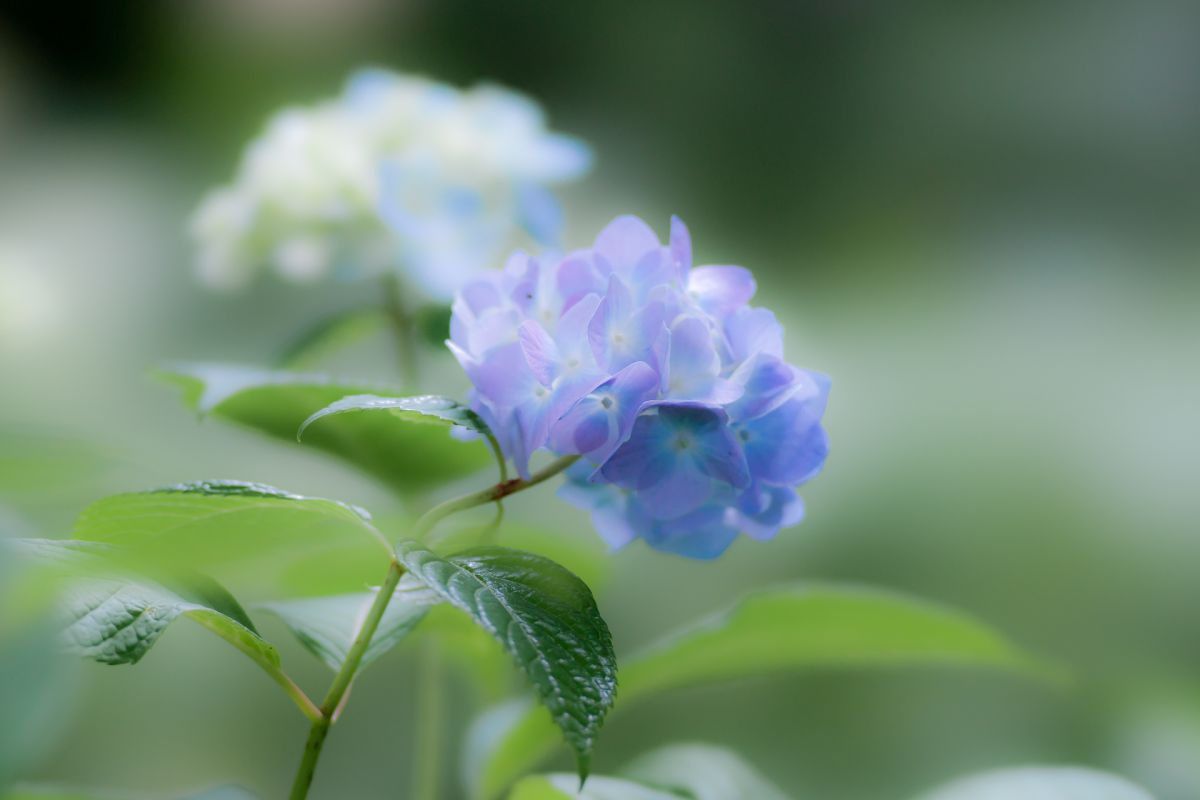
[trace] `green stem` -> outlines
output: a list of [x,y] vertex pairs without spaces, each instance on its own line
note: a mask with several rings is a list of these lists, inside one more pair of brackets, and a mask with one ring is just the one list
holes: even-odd
[[386,576],[343,663],[320,706],[321,717],[312,723],[301,764],[296,774],[291,793],[291,800],[303,800],[307,795],[324,742],[330,727],[354,678],[372,638],[404,572],[403,567],[393,559]]
[[416,391],[419,383],[418,355],[414,322],[405,305],[403,295],[403,287],[398,276],[392,272],[388,272],[383,278],[384,308],[391,326],[398,353],[399,366],[404,389],[408,391]]
[[[290,796],[291,800],[304,800],[307,796],[328,731],[338,714],[373,636],[404,572],[404,567],[393,558],[387,574],[345,659],[319,708],[320,715],[313,721],[300,765],[295,777]],[[580,457],[573,455],[560,458],[525,479],[502,480],[494,486],[441,503],[428,511],[413,525],[412,538],[421,540],[444,518],[459,511],[502,500],[508,496],[540,484],[571,466]]]
[[419,725],[414,752],[413,800],[437,800],[441,774],[441,759],[445,705],[442,657],[436,641],[428,640],[423,643],[420,658],[418,681],[417,718]]

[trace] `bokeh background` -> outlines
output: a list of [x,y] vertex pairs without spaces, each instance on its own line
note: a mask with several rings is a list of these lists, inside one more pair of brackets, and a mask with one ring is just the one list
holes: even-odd
[[[1200,67],[1200,5],[1182,0],[977,4],[927,2],[563,3],[212,0],[205,2],[0,5],[0,525],[10,534],[65,536],[78,509],[105,493],[208,477],[246,478],[388,510],[394,502],[379,488],[323,458],[192,417],[146,368],[173,358],[265,363],[311,318],[368,300],[373,287],[330,284],[316,291],[268,280],[243,295],[210,294],[195,283],[185,221],[204,190],[231,177],[240,150],[278,106],[332,96],[352,69],[373,63],[464,84],[491,79],[541,99],[554,125],[594,144],[597,170],[567,192],[570,244],[582,245],[614,214],[637,212],[664,231],[671,212],[690,223],[700,262],[745,264],[786,326],[790,360],[834,378],[827,423],[834,449],[824,474],[805,490],[810,519],[767,544],[741,541],[718,563],[692,563],[635,546],[614,556],[599,601],[623,652],[763,584],[812,576],[897,587],[967,609],[1077,673],[1071,688],[1043,687],[996,675],[942,671],[806,674],[666,695],[612,721],[595,757],[599,772],[659,744],[693,738],[731,746],[798,798],[892,800],[970,770],[1023,763],[1073,762],[1117,770],[1170,800],[1200,797]],[[230,781],[281,797],[305,736],[303,721],[248,662],[195,626],[178,625],[137,669],[82,666],[31,779],[160,793]],[[402,798],[412,751],[413,647],[401,648],[365,676],[321,766],[324,797]],[[509,512],[587,538],[588,521],[543,493],[518,497]],[[343,375],[390,380],[387,343],[366,343],[337,363]],[[322,686],[322,667],[267,622],[302,685]],[[473,709],[469,693],[456,692],[449,749]],[[445,389],[461,390],[463,381],[443,362]]]

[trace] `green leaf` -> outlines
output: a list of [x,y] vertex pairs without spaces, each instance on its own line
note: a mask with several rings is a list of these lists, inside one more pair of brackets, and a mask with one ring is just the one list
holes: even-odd
[[[790,586],[753,593],[729,609],[693,625],[622,661],[622,709],[646,695],[683,686],[743,678],[813,667],[842,667],[851,668],[918,665],[945,665],[996,668],[1045,677],[1047,668],[1024,654],[991,629],[961,613],[904,595],[865,588],[816,583]],[[494,797],[553,751],[556,743],[553,727],[538,709],[528,706],[519,714],[510,706],[482,715],[469,736],[467,771],[475,797]]]
[[788,800],[788,795],[767,780],[739,756],[727,749],[705,744],[678,744],[664,747],[640,757],[620,771],[621,776],[634,780],[642,784],[676,792],[695,800],[742,800],[747,797],[756,800]]
[[[629,781],[605,776],[595,776],[588,781],[581,791],[577,775],[562,773],[527,777],[516,784],[508,796],[508,800],[680,800],[688,796],[658,790]],[[746,795],[746,800],[754,796]]]
[[1071,767],[1025,767],[999,770],[964,778],[922,796],[920,800],[1076,800],[1154,800],[1148,792],[1117,776],[1090,769]]
[[[296,495],[265,485],[235,481],[204,481],[154,490],[110,496],[88,506],[79,517],[73,533],[77,539],[121,545],[154,562],[208,571],[224,569],[222,576],[263,589],[269,578],[306,561],[351,558],[362,567],[345,577],[353,588],[380,579],[390,559],[390,544],[371,524],[369,515],[361,509],[333,500]],[[325,586],[311,586],[312,592],[321,593]]]
[[609,632],[586,585],[566,569],[543,557],[499,547],[481,547],[444,559],[414,542],[402,542],[397,548],[398,557],[411,574],[451,604],[466,612],[474,621],[497,638],[529,678],[536,694],[577,756],[579,775],[586,776],[595,739],[614,698],[616,687],[616,663]]
[[301,438],[306,430],[317,421],[334,415],[367,411],[387,411],[393,416],[404,421],[438,425],[448,427],[456,426],[484,435],[491,435],[490,429],[474,411],[450,398],[437,395],[427,395],[396,397],[384,397],[367,394],[344,397],[309,416],[300,426],[297,432],[297,438]]
[[172,575],[171,587],[123,567],[120,551],[89,542],[44,540],[17,540],[13,543],[21,554],[54,569],[62,581],[59,588],[63,630],[68,650],[88,659],[112,665],[137,663],[153,646],[170,624],[181,616],[191,618],[242,651],[279,682],[286,683],[275,647],[260,637],[239,603],[216,583],[197,575]]
[[387,324],[387,317],[383,310],[378,308],[355,309],[326,318],[304,332],[285,348],[279,358],[279,365],[288,370],[309,369],[334,352],[372,336],[383,330]]
[[[350,594],[265,603],[258,606],[282,620],[304,646],[335,672],[341,668],[358,633],[367,612],[376,597],[376,592]],[[395,646],[420,623],[437,598],[423,587],[401,587],[389,604],[363,657],[360,670]]]
[[76,700],[77,661],[63,656],[53,613],[54,593],[40,571],[32,569],[25,554],[9,540],[0,539],[0,710],[0,796],[9,783],[37,765],[66,727]]
[[[312,414],[347,396],[369,394],[384,396],[399,395],[381,387],[333,381],[329,377],[235,366],[202,364],[178,366],[159,375],[182,388],[185,403],[199,413],[248,427],[295,446],[297,430]],[[446,431],[427,426],[398,425],[386,415],[347,414],[321,424],[305,436],[304,447],[318,449],[346,461],[400,494],[420,492],[484,469],[492,458],[482,441],[469,442],[455,441]]]

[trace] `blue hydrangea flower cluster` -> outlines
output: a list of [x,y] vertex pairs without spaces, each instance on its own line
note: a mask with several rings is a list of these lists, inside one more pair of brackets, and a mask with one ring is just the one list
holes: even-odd
[[501,270],[468,283],[455,298],[449,346],[473,382],[471,405],[491,426],[521,474],[528,476],[530,455],[544,448],[561,455],[580,454],[559,495],[589,512],[598,531],[614,549],[640,537],[654,548],[696,558],[719,556],[741,532],[762,540],[801,520],[804,506],[795,489],[820,471],[828,446],[821,422],[829,386],[827,378],[798,368],[784,361],[782,328],[771,311],[749,305],[757,287],[751,272],[739,266],[693,266],[690,236],[682,221],[673,218],[667,246],[637,217],[623,216],[606,226],[591,248],[560,257],[537,258],[517,252]]

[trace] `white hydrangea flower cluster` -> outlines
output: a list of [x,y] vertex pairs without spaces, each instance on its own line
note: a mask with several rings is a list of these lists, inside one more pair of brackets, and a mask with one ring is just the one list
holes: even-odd
[[212,191],[194,215],[191,229],[200,251],[198,274],[209,286],[231,288],[243,286],[266,268],[289,280],[303,282],[329,277],[358,278],[397,269],[413,287],[432,299],[448,300],[464,279],[493,262],[522,230],[541,244],[556,245],[562,214],[547,186],[580,177],[590,166],[590,150],[577,139],[547,131],[543,111],[528,97],[488,84],[463,91],[431,80],[372,69],[354,74],[340,97],[313,106],[284,109],[270,120],[263,134],[247,148],[233,184]]

